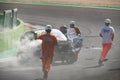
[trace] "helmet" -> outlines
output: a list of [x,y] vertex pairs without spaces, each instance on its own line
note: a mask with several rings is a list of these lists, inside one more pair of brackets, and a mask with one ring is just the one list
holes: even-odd
[[70,24],[75,24],[75,21],[70,21],[69,25]]
[[46,25],[45,30],[52,30],[52,26],[50,25]]
[[52,29],[52,26],[50,25],[46,25],[45,30],[47,33],[50,33]]
[[107,23],[111,23],[111,20],[109,19],[105,19],[105,21],[103,22]]
[[62,26],[65,28],[67,28],[67,26],[65,25]]

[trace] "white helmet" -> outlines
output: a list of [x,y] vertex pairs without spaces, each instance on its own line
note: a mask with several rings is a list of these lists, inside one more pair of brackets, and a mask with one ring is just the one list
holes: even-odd
[[75,21],[70,21],[69,25],[70,24],[75,24]]
[[52,30],[52,25],[46,25],[45,30]]
[[103,22],[107,23],[111,23],[111,19],[105,19],[105,21]]
[[62,25],[66,28],[68,27],[66,25]]

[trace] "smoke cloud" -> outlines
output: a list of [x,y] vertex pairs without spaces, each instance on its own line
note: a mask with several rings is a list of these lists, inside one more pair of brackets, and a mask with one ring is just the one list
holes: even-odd
[[25,38],[21,40],[14,43],[13,45],[17,45],[16,49],[17,47],[17,55],[15,56],[6,58],[0,59],[0,65],[1,63],[0,68],[3,68],[3,70],[9,70],[17,68],[22,68],[26,66],[31,66],[32,67],[40,65],[39,66],[41,65],[41,58],[40,60],[41,52],[40,54],[41,50],[41,45],[42,41],[40,40],[29,40],[28,36],[27,38],[26,36]]
[[19,42],[18,43],[18,50],[17,55],[18,61],[22,64],[29,64],[34,65],[32,64],[36,65],[36,64],[41,62],[37,62],[40,60],[41,55],[40,51],[41,53],[41,45],[42,41],[40,40],[31,40],[27,37],[26,37]]

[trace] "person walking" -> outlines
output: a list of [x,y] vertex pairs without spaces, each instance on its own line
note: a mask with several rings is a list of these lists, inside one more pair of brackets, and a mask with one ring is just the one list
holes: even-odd
[[59,30],[67,37],[67,26],[65,25],[61,26],[60,26]]
[[72,39],[81,35],[80,29],[77,27],[76,28],[75,21],[70,21],[69,25],[70,25],[69,29],[67,31],[67,36],[70,40],[74,40]]
[[58,42],[57,38],[52,34],[51,35],[52,27],[51,25],[47,25],[45,28],[46,33],[41,34],[38,38],[39,39],[43,40],[42,41],[42,59],[41,57],[42,61],[42,68],[44,75],[43,76],[43,80],[47,80],[48,76],[48,72],[50,71],[51,65],[54,55],[54,48],[55,46]]
[[[77,27],[76,28],[75,21],[70,21],[69,26],[70,24],[70,26],[67,31],[67,36],[69,41],[70,40],[69,42],[71,47],[72,45],[73,47],[74,43],[76,43],[76,39],[74,38],[78,38],[78,40],[81,35],[80,29]],[[75,39],[75,40],[74,41],[74,39]]]
[[111,48],[112,44],[112,42],[114,39],[114,35],[115,31],[113,27],[111,25],[110,27],[111,21],[111,19],[105,19],[104,23],[105,21],[105,25],[102,29],[101,27],[100,34],[99,34],[101,38],[102,36],[102,50],[100,58],[98,63],[100,66],[103,62],[103,61],[107,60],[105,59],[108,52]]

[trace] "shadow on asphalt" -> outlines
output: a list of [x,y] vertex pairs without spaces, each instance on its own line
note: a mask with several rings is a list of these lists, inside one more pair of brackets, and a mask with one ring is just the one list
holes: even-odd
[[[88,67],[82,68],[85,69],[94,68],[98,68],[104,66],[104,64],[99,65],[98,63],[97,65],[95,65]],[[107,60],[109,59],[104,59],[104,61],[103,62],[109,61]]]
[[96,68],[99,68],[105,65],[103,64],[101,65],[97,64],[99,65],[95,65],[83,68],[84,69]]
[[110,69],[107,71],[120,71],[120,68],[115,68],[114,69]]
[[94,60],[94,58],[86,58],[86,60]]
[[68,63],[52,63],[52,66],[56,66],[65,65],[72,65]]
[[36,80],[43,80],[43,78],[36,78],[38,79],[33,79]]

